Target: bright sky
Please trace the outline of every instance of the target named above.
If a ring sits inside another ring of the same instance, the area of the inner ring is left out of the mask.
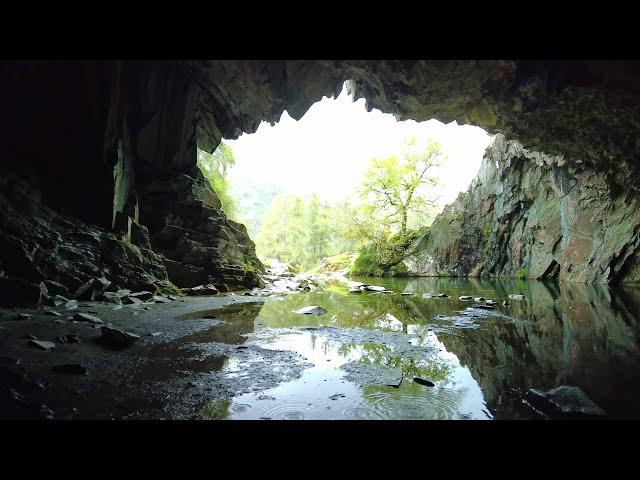
[[[366,111],[364,98],[354,102],[344,88],[337,99],[325,98],[313,105],[300,121],[293,120],[285,111],[275,127],[263,122],[254,134],[244,134],[236,140],[225,141],[232,147],[237,162],[229,174],[230,181],[238,185],[245,182],[249,184],[264,183],[280,185],[286,192],[306,196],[314,191],[325,200],[338,200],[348,195],[359,185],[364,171],[373,157],[383,158],[400,152],[403,141],[414,134],[420,139],[433,138],[440,141],[449,159],[441,170],[441,205],[452,202],[460,191],[465,191],[478,170],[485,150],[492,138],[479,127],[461,126],[454,122],[446,125],[436,120],[424,122],[396,121],[393,115],[383,113],[378,110]]]

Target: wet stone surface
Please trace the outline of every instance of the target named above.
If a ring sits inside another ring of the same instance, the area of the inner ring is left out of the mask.
[[[63,304],[35,309],[0,310],[0,414],[1,418],[108,419],[112,418],[301,420],[306,419],[437,419],[546,418],[551,417],[527,400],[531,388],[544,393],[566,384],[574,386],[611,418],[638,418],[640,358],[638,342],[639,289],[548,285],[538,282],[511,282],[424,278],[420,279],[367,279],[391,294],[373,290],[350,293],[351,285],[338,282],[308,291],[263,297],[239,295],[198,296],[151,304],[126,304],[86,301],[70,312]],[[120,349],[109,348],[100,341],[102,327],[132,334],[136,340]],[[310,305],[326,311],[322,316],[294,313]],[[465,298],[483,299],[492,309],[479,308]],[[51,342],[55,347],[44,351],[28,342]],[[528,300],[503,304],[513,294],[522,295]],[[102,324],[84,320],[78,313],[100,318]],[[448,295],[436,297],[423,294],[436,292]]]

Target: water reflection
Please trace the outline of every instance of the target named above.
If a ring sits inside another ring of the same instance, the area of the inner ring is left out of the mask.
[[[208,319],[218,322],[196,333],[149,349],[148,356],[166,360],[154,363],[154,376],[171,376],[183,370],[205,373],[219,371],[228,379],[249,377],[245,362],[205,351],[211,342],[239,345],[256,343],[262,348],[293,351],[312,364],[299,378],[282,383],[276,387],[205,405],[200,413],[201,418],[338,419],[359,418],[382,419],[487,419],[538,418],[521,400],[528,388],[549,389],[561,385],[577,385],[612,418],[638,418],[640,387],[635,380],[640,372],[638,313],[640,309],[640,290],[636,287],[619,287],[613,290],[603,286],[561,285],[530,281],[426,278],[418,279],[375,279],[376,283],[392,290],[393,294],[371,292],[350,294],[344,285],[332,285],[324,289],[258,303],[235,304],[223,309],[186,314],[185,321]],[[470,309],[473,302],[459,301],[461,294],[497,300],[495,310]],[[292,312],[308,305],[319,305],[328,311],[322,316],[300,315]],[[423,298],[426,292],[446,292],[449,298]],[[430,380],[436,387],[429,387],[413,382],[414,376]],[[523,294],[525,301],[509,300],[509,294]],[[274,371],[286,365],[273,364]]]
[[[393,346],[373,343],[343,343],[316,333],[304,332],[276,336],[266,348],[295,350],[314,365],[305,371],[300,379],[284,383],[270,390],[243,395],[234,399],[229,410],[229,418],[234,419],[365,419],[458,419],[462,418],[483,419],[490,418],[480,388],[467,368],[461,366],[455,355],[445,351],[443,346],[435,336],[431,336],[432,343],[421,357],[397,355]],[[403,380],[397,389],[362,374],[350,375],[353,369],[346,368],[355,363],[400,370]],[[430,378],[437,382],[434,389],[413,382],[413,377],[418,375]],[[234,409],[238,405],[243,405],[242,410]]]
[[[640,387],[635,380],[640,372],[640,358],[638,344],[638,313],[640,309],[640,290],[636,287],[618,287],[612,290],[605,286],[563,285],[531,281],[434,278],[376,279],[376,283],[396,292],[392,294],[374,293],[350,294],[345,286],[335,285],[320,291],[291,295],[277,301],[267,301],[255,320],[256,332],[266,328],[319,327],[361,328],[379,331],[386,318],[390,334],[406,334],[414,347],[435,347],[436,354],[417,358],[381,342],[338,341],[322,334],[324,330],[299,332],[286,340],[280,335],[274,346],[295,350],[315,363],[299,380],[280,385],[267,395],[280,399],[273,404],[288,405],[284,399],[295,399],[296,404],[284,413],[314,418],[537,418],[520,400],[528,388],[548,389],[565,384],[579,386],[613,418],[638,418]],[[401,370],[405,378],[398,390],[381,384],[360,388],[345,380],[345,371],[339,367],[349,361]],[[250,407],[241,412],[231,412],[231,418],[273,418],[259,407],[256,394],[234,400]],[[471,304],[458,300],[462,294],[498,300],[496,309],[460,316]],[[291,312],[307,305],[318,305],[329,310],[325,316],[301,316]],[[430,389],[410,381],[411,376],[424,376],[435,380],[436,388]],[[423,298],[422,293],[446,292],[449,298]],[[524,295],[525,301],[508,300],[512,293]],[[329,400],[330,395],[344,393],[344,398]],[[400,292],[413,293],[404,297]]]

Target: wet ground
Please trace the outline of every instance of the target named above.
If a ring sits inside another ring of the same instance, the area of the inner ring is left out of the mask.
[[[640,372],[639,324],[640,288],[545,284],[541,282],[435,278],[403,279],[354,279],[383,286],[394,293],[367,292],[350,293],[345,284],[333,284],[305,293],[262,298],[247,296],[191,297],[165,304],[121,306],[96,302],[82,302],[75,312],[57,308],[0,311],[0,417],[6,418],[109,419],[113,418],[248,419],[535,419],[541,416],[522,400],[530,388],[545,390],[561,385],[579,386],[611,418],[640,418],[640,387],[636,381]],[[132,346],[115,350],[99,342],[100,326],[72,320],[77,311],[87,312],[121,329],[141,336]],[[77,364],[86,369],[86,374],[53,371],[54,365]],[[495,309],[483,309],[484,301],[460,301],[461,294],[497,301]],[[305,315],[292,312],[314,304],[326,310],[322,315]],[[29,335],[56,345],[46,352],[31,344]],[[56,337],[77,334],[79,343],[61,343]],[[426,297],[425,293],[447,293],[448,297]],[[509,300],[509,294],[522,294],[525,300]],[[19,313],[29,313],[32,317],[18,318]]]

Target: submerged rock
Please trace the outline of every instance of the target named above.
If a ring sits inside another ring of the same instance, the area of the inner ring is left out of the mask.
[[[423,293],[423,298],[427,299],[430,298],[446,298],[450,296],[444,293],[425,293],[424,295]]]
[[[321,307],[317,306],[306,306],[294,311],[293,313],[303,314],[308,315],[322,315],[328,312],[327,311],[327,310]]]
[[[403,331],[404,324],[395,317],[389,313],[386,313],[381,319],[377,320],[375,324],[377,328],[390,330],[395,331]]]
[[[459,297],[459,300],[464,301],[469,301],[473,299],[473,297],[471,296],[464,295]]]
[[[347,373],[345,379],[361,386],[376,385],[381,385],[399,388],[403,380],[403,372],[399,369],[372,364],[365,364],[357,362],[350,362],[339,367]]]
[[[414,382],[424,386],[433,387],[435,386],[435,384],[429,380],[421,378],[422,377],[414,377]]]
[[[491,304],[474,304],[470,307],[473,308],[474,308],[486,310],[494,310],[495,308],[495,306]]]
[[[530,389],[525,395],[524,400],[535,409],[552,418],[592,416],[606,416],[606,412],[596,405],[587,395],[583,390],[576,386],[571,386],[563,385],[547,391],[543,391],[535,389]]]
[[[367,285],[363,288],[366,290],[378,292],[383,292],[387,289],[385,287],[372,285]]]

